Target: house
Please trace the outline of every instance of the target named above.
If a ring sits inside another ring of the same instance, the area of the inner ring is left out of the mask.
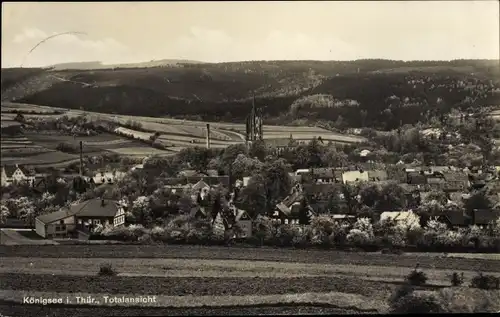
[[[342,214],[332,214],[331,217],[334,221],[341,223],[351,224],[355,223],[357,219],[356,216],[352,215]]]
[[[288,196],[281,202],[276,205],[276,208],[272,216],[276,221],[281,221],[282,224],[299,224],[300,222],[302,203],[304,199],[304,195],[301,189],[298,187],[293,189],[292,188],[292,193]],[[307,214],[310,219],[315,216],[314,210],[309,206],[307,206]]]
[[[328,167],[330,168],[321,168],[301,169],[296,171],[295,173],[297,176],[301,175],[301,181],[305,183],[309,182],[320,183],[342,183],[342,170],[338,168]]]
[[[201,172],[194,170],[188,169],[180,171],[177,175],[177,177],[185,177],[189,178],[194,177],[207,177],[207,176],[211,177],[215,177],[219,176],[217,170],[210,169],[205,172]]]
[[[52,213],[39,216],[35,219],[35,230],[38,235],[44,238],[56,238],[67,237],[69,233],[75,231],[76,227],[74,213],[69,209],[62,209]]]
[[[419,225],[420,223],[420,217],[412,211],[411,210],[409,211],[391,211],[381,212],[379,220],[382,221],[391,220],[408,226]]]
[[[388,180],[388,175],[387,171],[383,170],[368,170],[368,177],[370,181],[384,181]]]
[[[435,174],[427,176],[427,183],[429,186],[431,190],[440,190],[440,191],[444,190],[446,183],[446,181],[443,175],[439,173],[438,173],[436,174]]]
[[[442,174],[445,180],[444,189],[445,191],[452,192],[461,192],[466,190],[469,188],[470,184],[468,175],[463,172],[457,171],[455,172],[443,172]]]
[[[87,233],[98,224],[116,226],[122,226],[125,222],[125,215],[124,206],[119,202],[113,200],[101,199],[93,199],[72,205],[68,208],[64,208],[53,213],[42,215],[36,218],[35,225],[37,234],[45,238],[63,237],[68,236],[75,231],[82,231]]]
[[[438,220],[442,222],[447,224],[450,228],[466,226],[467,224],[466,216],[464,215],[463,211],[459,210],[448,210],[443,212],[443,214],[438,217]]]
[[[35,181],[35,175],[28,170],[24,167],[17,164],[11,165],[2,166],[1,177],[1,186],[8,186],[12,184],[26,182],[33,186]]]
[[[500,216],[500,210],[488,209],[477,209],[473,210],[473,218],[472,220],[475,225],[485,226],[492,222],[492,221],[496,221]]]
[[[342,179],[344,183],[345,184],[353,182],[364,181],[368,181],[369,179],[368,172],[366,171],[361,170],[357,170],[355,171],[347,171],[342,174]]]
[[[361,151],[360,151],[359,155],[361,156],[359,157],[366,157],[372,152],[366,149],[365,149]]]
[[[216,186],[221,185],[227,187],[230,185],[230,181],[229,176],[197,176],[181,177],[167,178],[163,179],[163,182],[168,185],[176,185],[195,184],[201,180],[207,184],[211,186]]]
[[[418,185],[422,185],[427,184],[427,176],[422,172],[424,171],[412,171],[414,170],[408,171],[407,169],[407,177],[406,175],[407,183],[409,184]]]
[[[342,192],[342,183],[306,183],[302,185],[304,193],[309,199],[310,206],[312,207],[316,214],[330,213],[334,210],[329,210],[330,201],[335,200],[338,205],[338,209],[342,209],[346,207],[346,203],[344,199],[340,195]],[[338,197],[333,197],[334,193],[338,195]]]
[[[113,184],[117,182],[121,179],[126,175],[126,173],[118,171],[109,172],[109,171],[104,172],[103,170],[103,172],[99,172],[95,174],[92,178],[93,179],[93,183],[97,185],[106,184]]]
[[[253,225],[252,220],[248,213],[245,211],[240,209],[236,209],[235,221],[239,226],[242,230],[242,234],[241,237],[244,238],[248,238],[252,236],[252,227]]]

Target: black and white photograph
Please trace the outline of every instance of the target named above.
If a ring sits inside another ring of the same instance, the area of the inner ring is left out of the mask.
[[[284,315],[332,315],[434,313],[500,313],[500,1],[246,1],[2,2],[1,91],[0,317],[46,317]]]

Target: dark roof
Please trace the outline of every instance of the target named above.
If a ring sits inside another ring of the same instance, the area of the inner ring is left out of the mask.
[[[455,226],[464,225],[466,220],[465,216],[463,212],[459,210],[455,211],[449,210],[443,213],[442,217],[448,221],[451,225]]]
[[[459,181],[468,182],[469,179],[467,174],[463,172],[457,171],[455,172],[443,172],[443,175],[446,181]]]
[[[185,177],[167,178],[163,179],[164,184],[178,186],[176,185],[195,184],[201,180],[202,180],[206,183],[211,186],[221,184],[225,186],[229,186],[229,176],[193,176],[191,177]]]
[[[486,225],[490,223],[491,221],[495,221],[499,216],[500,218],[500,211],[498,210],[488,210],[490,209],[483,210],[485,209],[477,210],[478,209],[474,210],[474,224],[481,225]]]
[[[418,172],[409,172],[407,175],[407,180],[408,184],[426,184],[427,182],[427,177],[424,175],[422,175]]]
[[[211,170],[207,170],[206,173],[202,173],[195,170],[183,170],[178,173],[178,176],[181,177],[194,177],[207,176],[214,177],[218,176],[218,172],[216,170],[210,169]]]
[[[342,183],[320,183],[316,184],[304,184],[303,186],[304,192],[308,193],[309,194],[328,194],[332,192],[337,190],[341,190],[342,186]]]
[[[118,211],[118,206],[116,201],[112,200],[104,199],[104,205],[102,205],[102,199],[93,199],[74,205],[70,206],[71,213],[73,213],[78,217],[114,217]]]
[[[326,167],[328,168],[315,168],[311,170],[313,175],[319,178],[333,178],[342,179],[343,170],[338,168],[330,167]]]
[[[235,219],[235,221],[246,220],[251,220],[250,216],[248,214],[245,210],[238,209],[237,212]]]
[[[26,168],[20,165],[19,166],[11,165],[6,165],[4,166],[3,166],[5,170],[7,177],[11,177],[13,174],[17,169],[18,167],[26,176],[30,176],[30,174]]]
[[[420,191],[424,190],[424,185],[418,184],[412,184],[402,183],[398,185],[407,193],[412,193],[416,191]]]
[[[195,217],[198,215],[205,217],[208,215],[208,211],[206,208],[198,206],[193,206],[190,211],[190,215],[191,217]]]
[[[368,175],[369,179],[375,178],[376,179],[383,181],[383,180],[387,180],[388,176],[388,175],[387,171],[383,170],[367,170]]]
[[[67,209],[61,209],[61,210],[47,214],[39,216],[36,218],[45,224],[48,224],[69,217],[74,216],[73,212]]]

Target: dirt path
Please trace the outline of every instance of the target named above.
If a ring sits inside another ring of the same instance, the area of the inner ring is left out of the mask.
[[[41,240],[30,239],[20,234],[17,229],[1,229],[0,238],[0,244],[5,245],[57,245],[58,243],[54,241],[50,240],[45,240],[39,239]]]

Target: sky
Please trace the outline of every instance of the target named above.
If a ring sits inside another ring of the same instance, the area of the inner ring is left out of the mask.
[[[352,60],[366,58],[377,58],[405,60],[499,59],[499,1],[388,1],[350,2],[332,1],[202,2],[2,2],[2,67],[19,67],[24,62],[24,67],[50,65],[69,62],[100,61],[106,64],[140,62],[164,59],[184,59],[208,62],[222,62],[252,60]],[[68,34],[52,38],[28,53],[38,42],[51,35],[71,31],[82,32],[86,34]]]

